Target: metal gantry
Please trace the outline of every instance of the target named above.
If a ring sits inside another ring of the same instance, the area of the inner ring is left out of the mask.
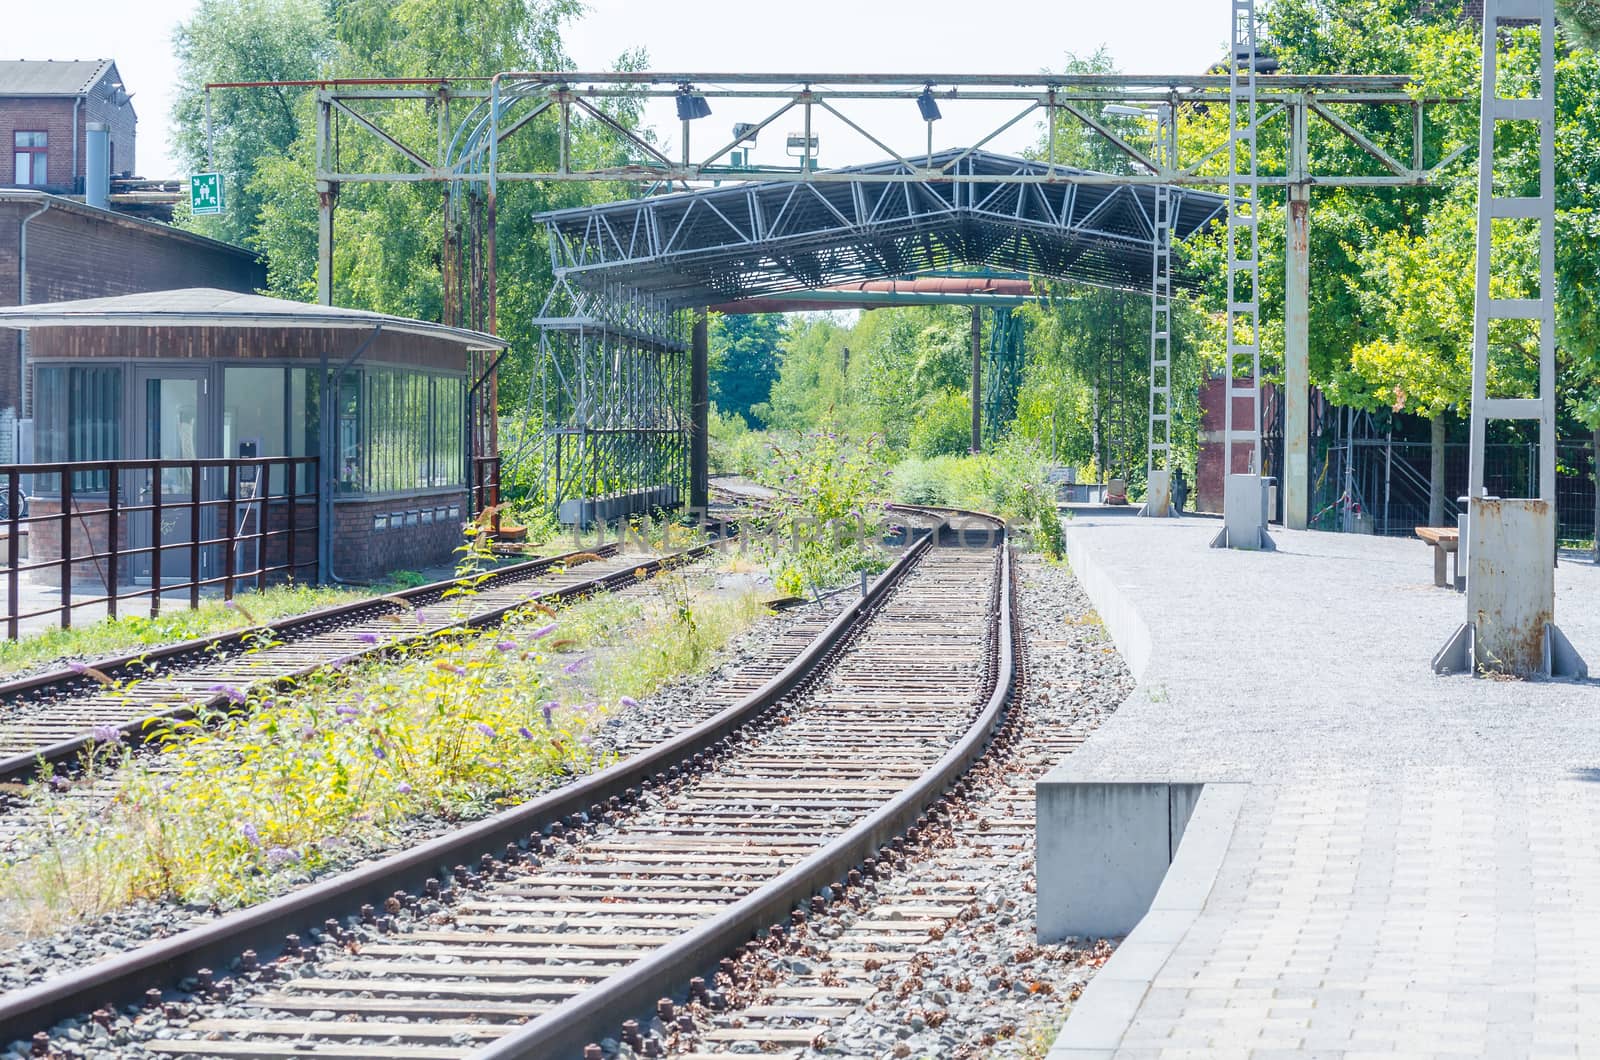
[[[1468,509],[1460,525],[1458,565],[1466,569],[1466,621],[1433,662],[1437,672],[1499,672],[1587,677],[1586,664],[1554,623],[1554,561],[1556,552],[1555,175],[1555,0],[1486,0],[1483,30]],[[1485,450],[1489,423],[1496,421],[1538,422],[1537,498],[1488,497],[1485,488]],[[1530,397],[1489,393],[1491,365],[1497,379],[1516,378],[1507,362],[1523,356],[1518,336],[1504,334],[1518,324],[1537,330],[1537,392]],[[1533,274],[1511,249],[1520,228],[1533,228],[1538,249]],[[1525,159],[1529,124],[1538,143],[1536,189],[1530,191]],[[1537,36],[1537,62],[1526,63],[1528,37]]]
[[[1150,262],[1149,245],[1124,239],[1121,252],[1094,234],[1105,214],[1131,207],[1148,216],[1154,188],[1221,187],[1229,183],[1234,141],[1182,134],[1195,117],[1233,105],[1238,75],[860,74],[510,71],[491,77],[273,82],[314,90],[317,118],[318,298],[331,303],[336,203],[345,183],[447,183],[445,318],[496,331],[498,195],[523,182],[606,182],[628,186],[627,194],[786,184],[795,187],[790,207],[752,212],[752,222],[717,216],[707,203],[683,226],[663,227],[652,208],[637,235],[648,234],[658,251],[686,235],[722,228],[743,252],[769,239],[752,228],[754,215],[787,225],[790,208],[840,216],[831,233],[816,228],[802,253],[738,260],[735,287],[794,290],[827,282],[827,276],[889,275],[898,267],[872,225],[858,223],[892,200],[968,210],[971,217],[997,205],[980,236],[957,255],[916,249],[931,238],[914,234],[886,247],[921,262],[964,264],[995,259],[993,239],[1028,241],[1026,213],[1038,207],[1078,227],[1081,240],[1053,262],[1048,257],[1024,265],[1048,275],[1082,277],[1098,255],[1113,259],[1136,250]],[[1440,97],[1414,97],[1409,76],[1268,76],[1256,82],[1253,135],[1280,128],[1300,147],[1288,169],[1255,172],[1256,187],[1406,187],[1426,184],[1472,146],[1438,141],[1437,108],[1460,102]],[[693,273],[714,252],[705,245],[651,262],[613,255],[590,275],[567,281],[593,291],[634,284],[638,269],[663,264],[668,272]],[[1130,137],[1100,117],[1105,105],[1168,106],[1170,150]],[[1048,137],[1035,166],[994,169],[977,163],[1007,132],[1042,122]],[[995,116],[987,131],[945,151],[934,150],[924,97],[945,114]],[[889,161],[840,171],[817,165],[817,131],[849,137]],[[656,99],[684,103],[680,135],[670,148],[655,144],[629,117]],[[1063,141],[1091,136],[1109,145],[1120,161],[1112,173],[1069,170],[1059,164]],[[802,156],[779,164],[751,159],[753,139],[801,128]],[[661,292],[675,306],[728,300],[703,276],[672,294]],[[1286,363],[1304,363],[1304,329],[1286,329]],[[485,446],[495,446],[491,371],[484,392]],[[1303,304],[1306,269],[1290,267],[1290,304]],[[1355,115],[1399,111],[1410,118],[1369,123]],[[1117,286],[1144,287],[1144,275],[1103,276]],[[1289,393],[1291,434],[1306,393]],[[930,185],[957,189],[942,205],[926,194]],[[706,132],[722,124],[695,120],[712,110],[733,132]],[[1105,204],[1101,217],[1076,210],[1092,199]],[[1168,192],[1181,222],[1185,192]]]

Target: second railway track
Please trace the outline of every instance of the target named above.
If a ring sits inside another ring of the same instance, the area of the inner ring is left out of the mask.
[[[980,754],[1003,715],[1013,671],[1009,550],[949,534],[949,548],[916,543],[878,584],[760,692],[661,745],[524,806],[369,867],[0,1000],[0,1034],[13,1038],[65,1016],[152,990],[145,1016],[101,1040],[95,1056],[364,1057],[399,1060],[447,1057],[579,1057],[590,1040],[636,1031],[629,1023],[753,937],[851,886]],[[54,1048],[47,1035],[35,1040],[41,1056]],[[185,974],[182,994],[169,990]]]
[[[222,706],[251,686],[296,679],[319,668],[392,652],[446,628],[489,624],[515,610],[537,601],[556,602],[629,584],[637,572],[649,574],[697,559],[711,548],[704,545],[659,557],[629,556],[615,542],[592,549],[501,567],[486,574],[470,595],[448,596],[456,579],[282,619],[250,629],[215,635],[97,662],[92,666],[60,669],[0,683],[0,780],[21,780],[36,771],[40,763],[67,763],[92,742],[114,729],[119,739],[139,740],[150,718],[178,718],[208,707]]]

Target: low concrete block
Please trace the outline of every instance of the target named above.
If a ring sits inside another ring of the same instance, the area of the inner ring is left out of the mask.
[[[1041,943],[1057,943],[1069,937],[1100,938],[1126,935],[1147,911],[1159,889],[1201,789],[1200,784],[1086,782],[1073,779],[1063,766],[1037,782],[1037,932]]]

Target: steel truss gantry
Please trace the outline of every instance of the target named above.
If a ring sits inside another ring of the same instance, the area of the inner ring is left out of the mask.
[[[1554,560],[1556,556],[1555,165],[1555,0],[1486,0],[1483,31],[1468,508],[1459,519],[1458,569],[1466,569],[1466,621],[1433,661],[1438,673],[1493,671],[1527,675],[1587,677],[1587,665],[1554,623]],[[1485,491],[1485,449],[1488,424],[1495,419],[1539,423],[1537,498],[1493,498]],[[1509,379],[1510,362],[1523,356],[1515,330],[1519,324],[1537,333],[1537,391],[1530,397],[1488,393],[1491,362]],[[1520,226],[1534,230],[1538,258],[1530,271],[1523,262],[1497,260]],[[1536,176],[1517,172],[1529,125],[1538,145]],[[1526,62],[1529,37],[1537,37],[1535,61]],[[1495,290],[1520,292],[1520,297],[1497,296]]]
[[[319,199],[319,298],[330,303],[336,204],[341,187],[349,183],[444,183],[454,186],[446,219],[446,321],[459,323],[464,310],[489,331],[496,331],[498,193],[502,186],[526,182],[622,182],[645,194],[721,181],[781,182],[822,188],[841,183],[918,186],[937,180],[965,186],[1011,185],[1222,187],[1228,183],[1230,146],[1189,131],[1198,113],[1231,104],[1231,75],[1012,75],[546,71],[502,73],[486,79],[329,80],[293,83],[315,90],[317,112],[315,174]],[[1298,215],[1300,239],[1291,238],[1287,264],[1289,316],[1305,303],[1304,206],[1310,186],[1391,187],[1423,185],[1470,150],[1471,143],[1435,145],[1432,111],[1461,101],[1412,95],[1407,76],[1264,76],[1257,79],[1256,137],[1283,130],[1287,163],[1256,170],[1257,187],[1288,189],[1292,230]],[[685,95],[708,99],[719,117],[746,119],[739,133],[711,136],[711,148],[697,148],[693,133],[712,124],[683,121],[678,144],[666,149],[619,117],[622,108]],[[1306,517],[1305,340],[1301,323],[1286,321],[1285,369],[1289,381],[1286,506],[1289,525],[1303,525]],[[947,115],[959,109],[996,115],[989,132],[952,151],[932,152],[924,122],[904,120],[926,90]],[[1047,132],[1041,165],[1033,172],[991,172],[963,164],[1010,129],[1041,120]],[[834,122],[891,160],[871,173],[819,169],[810,135],[817,122]],[[734,151],[785,118],[807,130],[796,165],[754,164]],[[1065,171],[1058,164],[1063,134],[1100,138],[1125,162],[1118,172]],[[1170,108],[1172,153],[1166,158],[1147,135],[1105,117],[1105,105]],[[552,146],[547,152],[514,156],[535,164],[507,167],[508,147],[535,134]],[[1399,112],[1410,119],[1381,123],[1390,132],[1372,135],[1362,113]],[[358,139],[368,146],[354,165],[347,145]],[[847,244],[859,233],[839,232]]]

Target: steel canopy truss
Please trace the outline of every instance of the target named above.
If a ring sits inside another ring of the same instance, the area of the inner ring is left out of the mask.
[[[687,307],[829,286],[852,280],[915,274],[962,267],[992,267],[1128,289],[1144,289],[1149,283],[1156,188],[1125,185],[966,184],[948,179],[889,185],[862,180],[811,184],[776,182],[732,186],[545,213],[554,269],[583,285],[613,277]],[[948,152],[954,172],[968,175],[1035,177],[1049,169],[1042,163],[979,152]],[[1171,192],[1176,236],[1186,238],[1224,211],[1221,196],[1183,188]],[[865,178],[904,168],[890,162],[840,172]]]
[[[685,314],[672,311],[661,299],[613,283],[595,289],[576,287],[559,276],[534,323],[540,330],[540,369],[530,384],[519,448],[512,456],[513,468],[537,461],[545,500],[557,505],[578,500],[581,507],[561,511],[564,521],[584,523],[680,504],[688,472],[690,371]],[[537,404],[541,415],[537,437],[530,434],[526,416]]]

